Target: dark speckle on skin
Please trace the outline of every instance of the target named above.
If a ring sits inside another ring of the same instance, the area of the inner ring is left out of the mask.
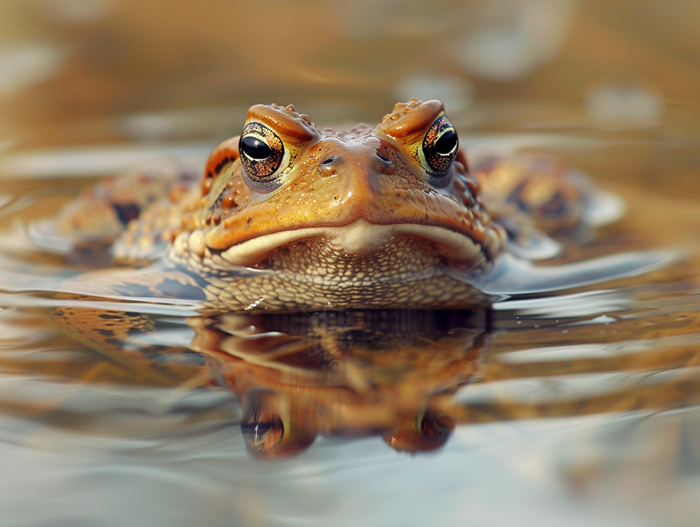
[[[117,215],[120,221],[123,225],[127,225],[130,221],[138,217],[141,211],[141,208],[135,204],[131,203],[127,204],[112,203],[112,207]]]
[[[229,157],[226,157],[220,161],[216,166],[215,169],[215,173],[218,175],[221,171],[231,160]]]
[[[118,320],[122,318],[121,316],[117,315],[116,315],[105,313],[99,315],[99,318],[106,320]]]

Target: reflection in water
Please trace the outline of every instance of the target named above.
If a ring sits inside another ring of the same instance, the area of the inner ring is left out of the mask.
[[[255,456],[268,457],[297,453],[307,448],[318,434],[355,436],[379,434],[395,449],[414,452],[437,449],[447,440],[455,425],[449,402],[452,394],[474,375],[478,358],[486,342],[487,316],[485,311],[398,311],[360,311],[256,316],[230,315],[207,321],[198,328],[192,347],[214,359],[219,377],[238,395],[243,408],[242,429],[248,448]]]
[[[356,438],[378,435],[395,450],[411,452],[431,451],[444,446],[457,425],[537,418],[569,417],[614,412],[694,406],[700,386],[695,365],[698,361],[697,305],[665,305],[655,297],[665,288],[657,284],[599,291],[517,299],[496,304],[496,309],[454,310],[389,310],[266,314],[229,314],[183,318],[170,306],[156,311],[133,304],[128,308],[150,312],[119,311],[118,304],[99,309],[97,301],[74,301],[71,318],[57,318],[71,334],[102,353],[109,362],[98,361],[98,371],[118,367],[127,373],[112,373],[109,382],[177,387],[181,391],[224,388],[234,394],[241,408],[239,426],[249,453],[261,459],[296,455],[309,448],[318,436]],[[56,370],[81,382],[94,382],[95,370],[84,371],[69,363]],[[100,328],[95,332],[70,331],[73,319]],[[128,320],[129,333],[114,339],[123,320]],[[672,295],[681,282],[665,285],[667,295]],[[646,340],[655,326],[663,327],[662,334]]]

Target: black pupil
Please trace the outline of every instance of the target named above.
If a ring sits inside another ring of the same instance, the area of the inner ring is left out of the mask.
[[[256,160],[263,160],[269,157],[272,152],[270,147],[262,140],[252,136],[242,137],[240,143],[240,147],[247,156]]]
[[[448,130],[439,137],[435,144],[435,150],[438,154],[443,155],[447,155],[451,153],[454,149],[457,143],[457,133],[453,130]]]
[[[271,423],[263,422],[257,422],[256,421],[252,422],[243,424],[242,428],[245,435],[253,437],[256,440],[260,440],[265,434],[269,432],[272,427]]]

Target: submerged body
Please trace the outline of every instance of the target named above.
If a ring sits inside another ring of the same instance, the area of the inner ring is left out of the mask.
[[[506,161],[486,161],[470,173],[465,154],[439,100],[412,101],[397,105],[375,128],[360,124],[347,131],[319,130],[291,106],[252,106],[241,136],[223,142],[212,154],[200,179],[187,172],[152,175],[141,173],[97,186],[65,209],[42,237],[64,237],[76,248],[92,243],[110,244],[114,265],[144,268],[139,271],[92,273],[90,293],[185,298],[199,301],[205,311],[400,308],[462,308],[489,302],[473,278],[487,272],[505,252],[527,259],[553,255],[557,246],[538,230],[570,229],[585,222],[596,193],[557,163],[544,158],[516,156]]]

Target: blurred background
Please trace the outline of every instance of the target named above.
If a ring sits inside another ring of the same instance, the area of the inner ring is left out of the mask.
[[[491,0],[469,1],[443,0],[211,0],[175,3],[164,0],[1,0],[0,5],[0,146],[5,154],[92,145],[201,145],[202,152],[226,137],[238,134],[247,106],[260,102],[293,103],[321,126],[360,121],[376,122],[398,102],[413,96],[442,98],[453,121],[463,130],[479,132],[523,131],[609,134],[607,137],[697,140],[697,104],[700,99],[700,2],[689,0],[668,3],[661,0]],[[0,165],[0,173],[30,174],[38,169],[70,172],[70,159],[33,163],[16,157]],[[700,190],[694,164],[685,163],[676,178],[665,178],[661,191],[681,195]],[[654,186],[654,167],[667,162],[668,152],[637,161],[635,178]],[[94,158],[84,170],[98,170],[100,162]],[[613,178],[621,171],[607,167]]]

